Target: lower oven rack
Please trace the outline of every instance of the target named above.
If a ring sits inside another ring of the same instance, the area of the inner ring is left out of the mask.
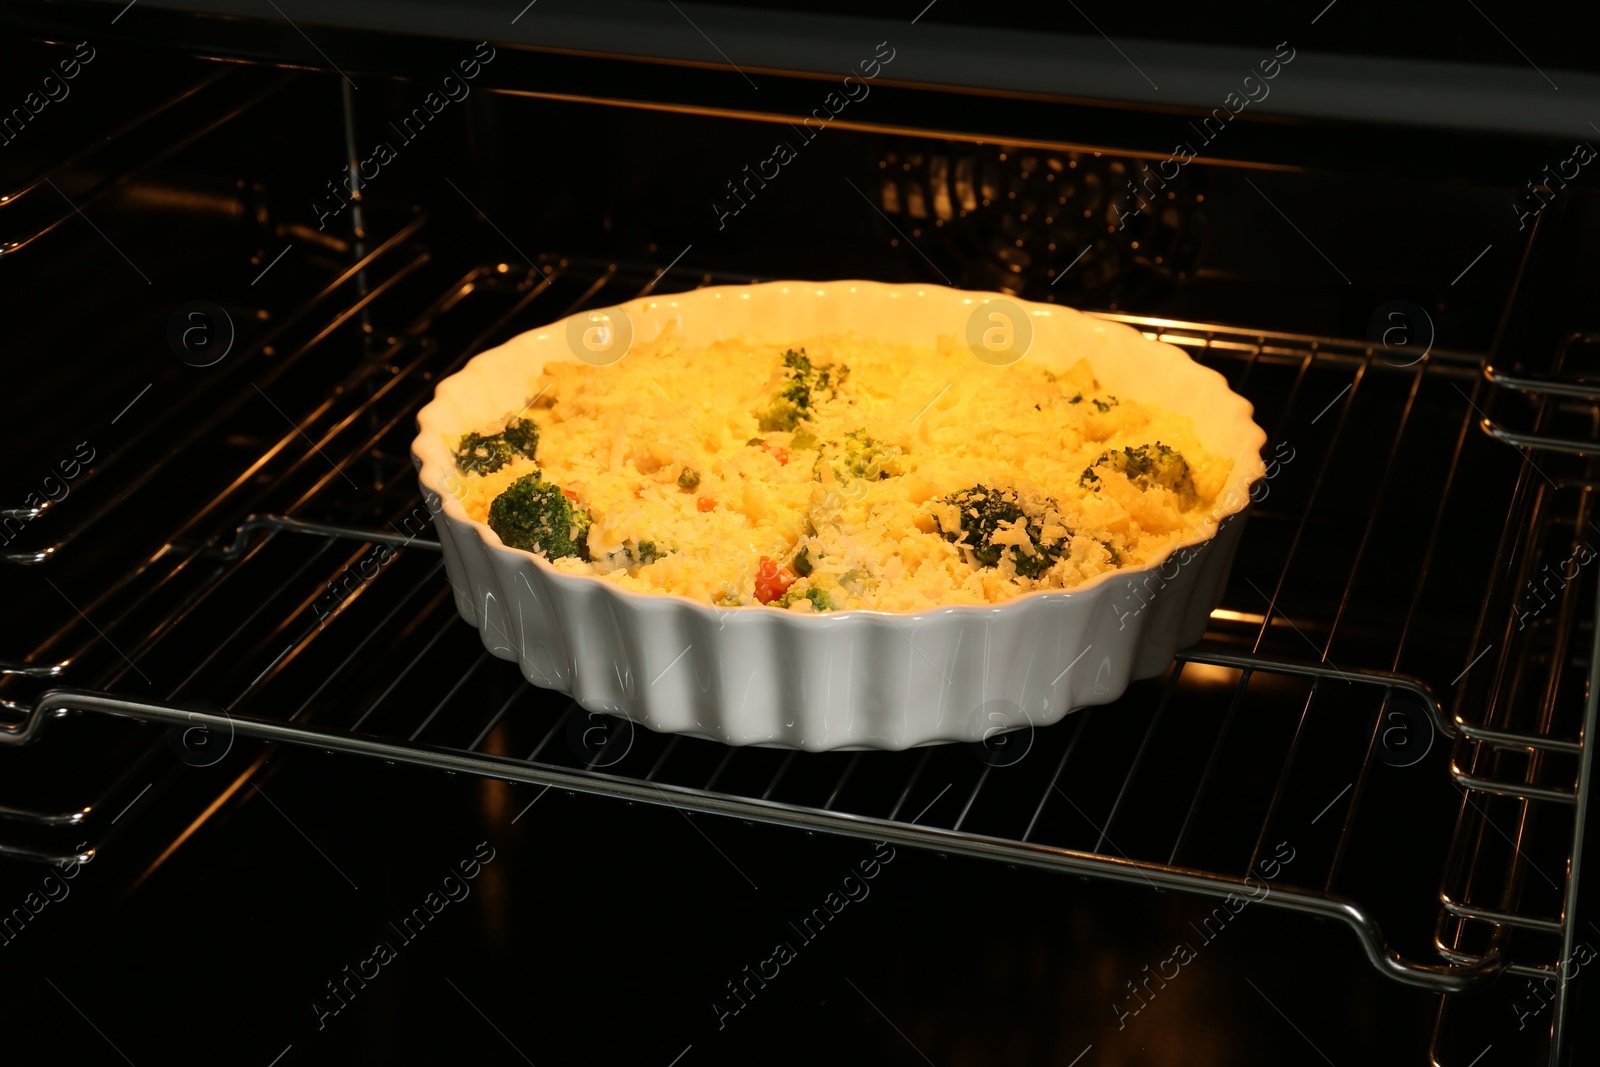
[[[740,795],[659,782],[650,774],[635,778],[539,763],[536,758],[574,712],[572,703],[551,723],[542,741],[526,759],[433,745],[416,740],[426,721],[405,741],[247,716],[135,702],[90,691],[62,689],[49,692],[34,706],[37,717],[68,711],[96,712],[134,718],[190,730],[199,729],[226,745],[239,737],[301,745],[335,753],[357,755],[524,783],[769,823],[905,845],[1220,898],[1251,896],[1264,883],[1217,873],[1035,843],[961,831],[961,822],[982,789],[984,774],[965,797],[952,828],[919,825],[955,784],[947,782],[911,820],[897,818],[907,807],[916,785],[933,781],[926,773],[933,752],[925,753],[899,793],[888,818],[833,811],[830,803],[819,808],[774,802],[763,796]],[[1372,965],[1396,980],[1445,993],[1466,990],[1503,970],[1503,962],[1492,957],[1458,965],[1428,964],[1405,959],[1389,947],[1375,921],[1359,904],[1333,894],[1287,887],[1261,898],[1278,907],[1342,921],[1353,929]]]
[[[1443,351],[1404,365],[1358,342],[1108,314],[1188,350],[1254,398],[1270,436],[1269,491],[1251,521],[1263,547],[1242,562],[1204,641],[1118,702],[983,746],[945,746],[909,752],[800,754],[649,734],[528,685],[457,617],[403,448],[432,383],[484,346],[578,309],[729,278],[654,267],[543,257],[534,265],[488,264],[451,278],[441,296],[386,342],[368,330],[362,383],[300,413],[275,445],[269,491],[239,479],[130,576],[85,607],[103,626],[73,620],[9,669],[11,684],[72,684],[10,702],[0,741],[50,748],[80,714],[149,723],[143,757],[81,807],[0,809],[0,824],[55,839],[56,845],[7,845],[12,855],[51,860],[104,848],[118,820],[172,775],[195,772],[195,740],[226,750],[239,738],[287,743],[652,804],[865,838],[1297,911],[1345,923],[1381,973],[1444,994],[1473,988],[1503,973],[1553,974],[1560,957],[1517,958],[1511,951],[1528,931],[1570,941],[1571,909],[1531,912],[1514,891],[1488,907],[1455,889],[1479,861],[1466,820],[1449,816],[1497,798],[1527,810],[1564,809],[1581,830],[1596,712],[1593,686],[1576,722],[1481,721],[1438,696],[1480,666],[1476,647],[1435,640],[1447,567],[1444,517],[1464,495],[1463,452],[1496,445],[1476,428],[1487,389],[1479,356]],[[1428,775],[1443,809],[1431,914],[1483,933],[1471,951],[1416,922],[1403,952],[1369,906],[1374,824],[1389,815],[1396,774]],[[128,681],[177,634],[218,617],[234,625],[210,636],[214,650],[160,699],[129,696]],[[1402,549],[1413,558],[1391,615],[1365,613],[1352,592],[1382,554]],[[1568,786],[1525,780],[1463,752],[1551,753],[1583,768]],[[1439,498],[1426,534],[1396,548],[1384,510],[1422,479]],[[1359,446],[1374,465],[1364,511],[1349,513],[1336,453]],[[337,326],[385,313],[380,291],[363,289],[298,351],[339,343]],[[491,291],[501,303],[446,342],[434,339],[462,307]],[[119,504],[120,498],[80,522],[42,558],[51,565]],[[173,606],[152,622],[118,604],[166,592]],[[394,550],[375,576],[350,582],[350,572],[375,544]],[[78,662],[101,640],[124,649],[93,674]],[[1593,671],[1593,628],[1564,655]],[[392,239],[382,247],[405,271],[420,263]],[[235,587],[272,592],[220,609]],[[1578,853],[1570,843],[1558,859],[1575,885]],[[1528,859],[1519,847],[1508,862],[1513,882]],[[1575,581],[1563,597],[1593,596]],[[87,841],[65,849],[65,831]]]

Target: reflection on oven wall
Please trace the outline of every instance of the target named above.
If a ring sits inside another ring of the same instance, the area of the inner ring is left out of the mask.
[[[508,233],[547,235],[546,246],[571,253],[669,260],[688,246],[701,264],[762,277],[863,277],[999,289],[1032,299],[1180,318],[1211,317],[1244,325],[1365,338],[1375,310],[1398,299],[1427,310],[1442,347],[1485,347],[1526,235],[1517,231],[1516,189],[1378,175],[1275,171],[1193,162],[1177,168],[1137,157],[893,136],[832,127],[805,141],[791,126],[684,115],[600,110],[582,105],[501,97],[472,98],[483,127],[471,134],[474,156],[448,162],[437,173],[483,182],[481,207],[494,219],[521,219]],[[448,183],[430,183],[430,207],[461,206]],[[552,142],[573,146],[558,164],[547,149]],[[513,138],[508,130],[538,130],[538,137]],[[1540,161],[1529,157],[1529,177],[1538,178]]]
[[[1015,148],[912,145],[884,153],[876,188],[883,213],[901,224],[907,240],[924,239],[951,274],[963,278],[962,285],[1029,296],[1044,282],[1051,298],[1076,305],[1119,309],[1146,303],[1189,279],[1210,227],[1204,199],[1210,176],[1205,167],[1185,167],[1167,181],[1142,161],[1090,152],[1055,152]]]

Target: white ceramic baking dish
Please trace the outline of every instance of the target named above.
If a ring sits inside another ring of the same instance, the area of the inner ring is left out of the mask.
[[[530,683],[570,694],[586,709],[622,716],[648,727],[726,742],[819,750],[856,747],[897,749],[937,742],[985,740],[998,730],[1053,723],[1075,708],[1112,702],[1135,680],[1160,674],[1179,648],[1200,639],[1232,562],[1253,485],[1263,478],[1264,433],[1252,420],[1252,406],[1178,348],[1070,309],[939,287],[841,281],[717,287],[626,302],[609,322],[581,316],[526,333],[480,355],[438,385],[435,398],[421,410],[413,454],[460,611],[494,655],[516,661]],[[760,606],[723,608],[681,597],[627,592],[599,577],[561,573],[533,554],[505,547],[491,528],[470,519],[450,489],[457,479],[452,452],[462,433],[492,424],[530,399],[544,363],[581,355],[598,364],[616,357],[616,344],[649,342],[670,322],[693,344],[738,337],[773,343],[847,331],[930,348],[938,336],[971,337],[992,308],[1026,317],[1034,335],[1025,358],[1062,368],[1086,356],[1105,389],[1188,416],[1204,446],[1235,461],[1207,528],[1148,567],[1109,572],[1069,591],[1039,591],[996,605],[944,607],[909,613],[859,611],[807,614]]]

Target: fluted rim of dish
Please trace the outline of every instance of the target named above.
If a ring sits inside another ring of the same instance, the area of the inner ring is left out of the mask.
[[[1152,350],[1166,350],[1165,359],[1179,359],[1217,390],[1215,402],[1233,408],[1232,416],[1254,432],[1245,447],[1253,450],[1254,470],[1241,471],[1237,462],[1216,499],[1235,499],[1234,506],[1214,511],[1196,534],[1171,545],[1144,565],[1111,569],[1070,588],[1034,590],[994,603],[940,605],[903,611],[858,608],[824,612],[797,612],[764,604],[722,607],[676,593],[640,592],[619,587],[602,576],[566,573],[535,553],[506,546],[488,524],[472,519],[448,485],[450,477],[459,477],[448,442],[468,430],[446,428],[456,395],[468,378],[493,373],[489,366],[502,350],[532,335],[555,339],[569,315],[473,356],[461,369],[437,383],[434,398],[418,412],[419,431],[411,446],[429,512],[441,513],[470,531],[494,550],[530,561],[549,580],[576,588],[595,584],[622,603],[643,607],[673,603],[686,605],[725,622],[742,617],[787,618],[800,625],[829,625],[860,617],[906,620],[949,615],[987,615],[1039,599],[1087,597],[1115,582],[1153,573],[1183,550],[1197,548],[1215,539],[1221,525],[1244,512],[1251,505],[1253,487],[1267,476],[1260,455],[1268,436],[1253,420],[1254,405],[1230,388],[1222,373],[1198,363],[1178,346],[1148,338],[1129,324],[1094,318],[1096,327]],[[617,305],[637,320],[663,304],[677,305],[682,300],[708,301],[729,293],[785,296],[791,291],[845,286],[884,294],[925,296],[933,292],[968,301],[1005,299],[1036,315],[1040,311],[1091,318],[1076,309],[1018,299],[1005,294],[919,284],[911,285],[845,279],[825,282],[787,281],[705,287],[681,293],[637,298]],[[554,351],[546,360],[571,358],[571,354]]]

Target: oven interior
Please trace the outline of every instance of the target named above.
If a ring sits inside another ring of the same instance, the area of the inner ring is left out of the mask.
[[[501,46],[478,88],[414,130],[397,127],[470,42],[442,42],[389,68],[346,75],[123,39],[100,44],[71,87],[0,156],[0,252],[14,388],[6,391],[4,728],[28,742],[0,745],[0,889],[22,902],[48,870],[73,871],[72,896],[6,926],[7,984],[58,1033],[79,1033],[64,988],[89,997],[150,1060],[162,1043],[127,1020],[173,1009],[203,972],[235,977],[238,1004],[199,997],[188,1040],[272,1055],[471,1050],[486,1058],[810,1062],[847,1042],[875,1061],[1068,1062],[1088,1045],[1103,1062],[1263,1062],[1305,1040],[1338,1058],[1391,1041],[1408,1062],[1569,1062],[1586,986],[1556,979],[1595,935],[1577,894],[1594,718],[1596,407],[1592,196],[1539,186],[1549,203],[1519,231],[1513,182],[1470,172],[1189,164],[1128,230],[1108,224],[1145,159],[1110,150],[847,126],[822,130],[774,179],[747,183],[792,124],[695,108],[642,108],[520,92],[514,72],[541,59]],[[485,348],[581,309],[716,283],[863,278],[989,289],[1091,309],[1183,347],[1255,403],[1272,464],[1206,639],[1115,703],[976,746],[805,755],[650,734],[529,685],[457,618],[407,449],[433,383]],[[483,839],[508,858],[484,864],[468,926],[421,949],[451,985],[335,993],[343,968]],[[877,847],[895,849],[872,893],[893,900],[768,984],[742,970]],[[55,33],[9,36],[12,68],[48,70],[76,46]],[[1188,977],[1148,983],[1184,938],[1231,988]],[[348,203],[330,189],[381,139],[394,154]],[[431,1012],[487,1022],[505,1038],[410,1032]],[[1214,908],[1264,881],[1271,890],[1213,945]],[[136,969],[165,956],[190,988],[125,989]],[[661,66],[631,74],[687,87],[704,73]],[[106,952],[93,977],[55,962]],[[820,88],[793,77],[786,100]]]

